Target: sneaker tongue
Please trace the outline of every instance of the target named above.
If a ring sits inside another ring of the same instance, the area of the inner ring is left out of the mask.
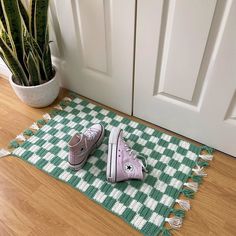
[[[145,172],[149,172],[148,171],[146,167],[143,163],[142,160],[138,159],[137,159],[141,166],[142,166],[142,170]]]

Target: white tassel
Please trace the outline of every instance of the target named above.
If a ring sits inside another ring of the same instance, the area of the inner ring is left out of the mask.
[[[68,97],[66,97],[62,100],[67,101],[72,101],[72,99]]]
[[[186,211],[190,210],[190,204],[189,200],[187,200],[177,199],[176,201],[182,209]]]
[[[186,182],[188,183],[184,183],[184,187],[185,186],[191,189],[195,192],[197,192],[198,188],[198,183],[194,182]]]
[[[16,136],[16,139],[20,141],[26,141],[26,139],[23,134],[20,134]]]
[[[199,155],[200,158],[206,161],[212,161],[213,159],[213,155],[207,154],[203,154],[205,155]]]
[[[51,120],[51,116],[47,113],[43,115],[43,118],[46,120]]]
[[[8,150],[4,149],[0,149],[0,157],[3,157],[8,155],[11,154]]]
[[[195,169],[193,168],[192,170],[196,175],[201,176],[206,176],[208,175],[204,172],[204,168],[197,165]]]
[[[39,128],[37,124],[35,123],[34,123],[29,127],[35,130],[39,130]]]
[[[166,218],[165,221],[169,223],[170,226],[174,229],[179,229],[182,225],[182,218],[178,217],[174,216],[176,217]]]
[[[54,108],[59,110],[63,110],[61,106],[60,105],[56,105],[55,107],[54,105]]]

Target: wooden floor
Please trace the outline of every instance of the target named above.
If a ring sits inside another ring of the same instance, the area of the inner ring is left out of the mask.
[[[0,158],[0,235],[88,235],[141,235],[125,223],[119,218],[108,212],[98,205],[87,199],[84,195],[67,185],[56,180],[19,159],[12,157]],[[180,231],[172,231],[173,235],[203,236],[210,235],[219,235],[221,236],[236,235],[236,159],[217,151],[214,153],[214,159],[207,171],[208,175],[196,196],[191,202],[192,209],[188,212],[183,225]],[[51,108],[39,109],[31,108],[25,105],[18,100],[6,80],[0,78],[0,147],[6,147],[11,140],[38,119]],[[134,118],[134,119],[149,125],[159,130],[163,129]],[[67,92],[61,91],[60,98],[64,96]]]

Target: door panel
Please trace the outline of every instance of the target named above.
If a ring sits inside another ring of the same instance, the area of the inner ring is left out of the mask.
[[[56,39],[59,49],[61,55],[57,56],[59,54],[55,48],[54,54],[59,58],[59,66],[64,79],[62,81],[63,86],[80,94],[112,107],[129,114],[131,113],[132,91],[133,61],[135,6],[135,0],[122,0],[118,1],[106,0],[78,0],[63,0],[57,1],[55,0],[51,2],[51,14],[54,15],[52,24],[57,34]]]
[[[236,1],[195,0],[191,1],[185,0],[171,1],[139,0],[137,7],[136,49],[134,95],[134,115],[171,130],[236,156],[236,121],[235,117],[236,103],[235,93],[236,83],[236,69],[235,65],[236,57]]]

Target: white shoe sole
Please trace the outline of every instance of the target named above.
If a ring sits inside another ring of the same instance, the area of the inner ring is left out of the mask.
[[[91,149],[87,154],[87,155],[82,162],[76,165],[72,165],[69,163],[70,168],[71,168],[77,171],[81,169],[82,169],[82,168],[85,164],[87,162],[88,158],[93,152],[93,151],[101,145],[104,138],[105,130],[103,125],[101,125],[102,127],[102,132],[100,137],[97,142],[93,145]]]
[[[109,138],[108,147],[107,165],[106,176],[108,181],[113,183],[116,182],[117,182],[117,145],[119,135],[121,131],[121,129],[119,128],[113,128],[111,131]]]

